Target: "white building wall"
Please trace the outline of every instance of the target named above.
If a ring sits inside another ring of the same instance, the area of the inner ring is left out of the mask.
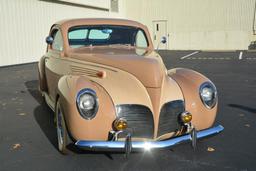
[[[0,66],[3,66],[37,61],[45,51],[46,46],[45,42],[45,38],[49,31],[50,26],[55,22],[59,20],[70,18],[107,17],[113,17],[126,18],[136,20],[148,26],[153,37],[153,20],[168,20],[167,31],[169,35],[169,40],[168,49],[189,50],[197,49],[198,50],[226,50],[247,49],[251,41],[256,40],[256,36],[253,33],[253,19],[255,3],[256,0],[119,0],[119,12],[117,13],[91,8],[73,6],[50,2],[50,0],[0,0]],[[78,3],[83,5],[94,6],[100,8],[107,8],[110,4],[110,0],[58,0],[60,1]]]
[[[255,0],[126,0],[127,14],[127,18],[137,20],[147,25],[153,34],[152,20],[168,20],[169,45],[169,49],[187,50],[190,49],[215,50],[223,50],[246,49],[253,39],[253,20]]]
[[[44,1],[34,0],[0,0],[0,61],[0,66],[3,66],[38,61],[39,59],[45,52],[46,47],[45,38],[47,35],[52,24],[60,20],[70,18],[109,17],[118,17],[125,18],[125,9],[124,5],[123,0],[119,1],[119,13],[112,13],[108,11],[100,10],[89,8],[72,6]],[[107,2],[110,6],[109,0],[101,0],[99,4],[95,4],[99,7],[106,7]],[[79,0],[85,2],[84,6],[88,0]],[[90,3],[96,3],[90,0]],[[106,3],[102,3],[102,1],[106,1]]]

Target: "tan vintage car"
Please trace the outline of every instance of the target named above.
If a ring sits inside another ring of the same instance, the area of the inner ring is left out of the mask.
[[[197,72],[188,69],[178,68],[167,70],[160,56],[154,49],[147,27],[135,21],[116,19],[74,19],[57,22],[51,27],[49,35],[46,39],[47,44],[47,50],[44,56],[39,60],[39,88],[49,106],[55,113],[59,152],[68,153],[67,145],[71,143],[80,148],[88,150],[113,151],[123,151],[128,155],[131,151],[169,148],[182,142],[191,141],[194,148],[196,147],[196,140],[205,137],[219,133],[224,129],[221,125],[212,127],[216,116],[218,100],[215,86],[209,79]],[[166,43],[164,37],[161,43]]]

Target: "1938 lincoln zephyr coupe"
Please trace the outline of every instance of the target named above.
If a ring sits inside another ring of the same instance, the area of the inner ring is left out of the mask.
[[[123,151],[128,155],[131,151],[169,148],[182,142],[190,141],[195,148],[196,140],[205,137],[219,133],[224,129],[221,125],[212,126],[215,120],[218,102],[215,85],[207,78],[197,72],[188,69],[178,68],[167,70],[159,54],[154,50],[148,30],[145,26],[134,21],[115,19],[74,19],[57,22],[51,27],[49,35],[46,39],[47,44],[47,51],[39,62],[39,88],[49,106],[55,113],[59,152],[68,153],[67,145],[71,143],[80,148],[88,150],[113,151]],[[165,39],[161,42],[165,44]]]

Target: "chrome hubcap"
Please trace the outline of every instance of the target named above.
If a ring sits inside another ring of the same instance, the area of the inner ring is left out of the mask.
[[[63,138],[64,140],[63,136],[64,138],[63,134],[63,130],[62,119],[62,114],[60,110],[61,109],[58,109],[57,116],[57,131],[58,141],[59,149],[62,149],[63,145],[63,140],[64,142]]]

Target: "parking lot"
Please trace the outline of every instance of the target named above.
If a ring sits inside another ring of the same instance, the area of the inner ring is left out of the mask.
[[[200,72],[212,80],[216,85],[219,95],[219,108],[216,123],[221,124],[225,127],[225,131],[216,136],[199,141],[197,150],[193,151],[190,144],[183,144],[176,146],[169,150],[135,153],[131,154],[127,160],[123,154],[97,153],[75,150],[73,154],[66,156],[61,155],[57,150],[57,145],[56,132],[53,123],[53,115],[51,111],[44,102],[37,89],[38,85],[37,76],[37,63],[0,68],[0,92],[1,96],[0,101],[0,170],[71,170],[184,170],[229,170],[233,171],[238,170],[246,171],[251,170],[256,170],[256,75],[256,52],[241,51],[219,52],[191,51],[160,51],[167,68],[170,69],[176,67],[190,68]]]

